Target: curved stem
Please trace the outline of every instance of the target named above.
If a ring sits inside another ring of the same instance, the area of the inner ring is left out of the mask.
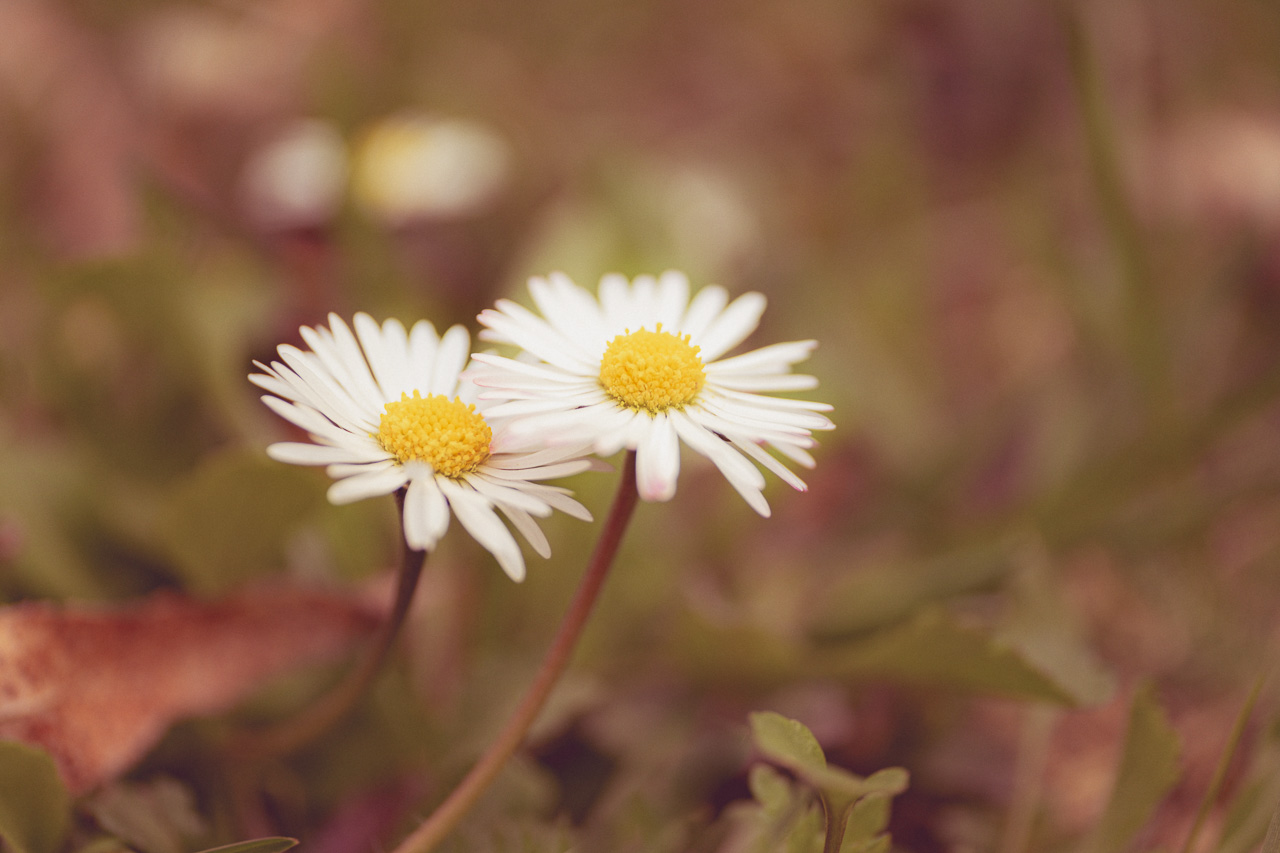
[[[264,729],[240,734],[233,742],[231,749],[234,755],[268,757],[288,754],[315,740],[348,714],[367,691],[381,670],[405,620],[426,558],[426,552],[412,549],[402,535],[402,557],[396,593],[391,612],[380,628],[367,655],[339,684],[296,716]],[[395,493],[402,526],[404,493],[402,489]]]
[[[497,776],[510,757],[520,746],[568,663],[610,568],[638,499],[635,477],[635,452],[628,451],[617,493],[588,566],[534,680],[504,727],[470,771],[434,812],[395,849],[392,853],[428,853],[452,831]]]

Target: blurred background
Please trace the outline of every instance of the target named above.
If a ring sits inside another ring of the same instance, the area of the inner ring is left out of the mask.
[[[468,324],[498,296],[525,300],[525,278],[559,269],[591,288],[602,273],[685,269],[695,283],[766,293],[771,306],[750,346],[815,337],[822,345],[809,365],[839,428],[822,439],[807,495],[771,486],[772,519],[757,519],[715,472],[689,458],[674,502],[642,507],[579,660],[524,760],[473,821],[464,850],[734,850],[733,807],[748,798],[746,712],[767,707],[806,722],[834,762],[861,774],[899,764],[913,773],[888,826],[902,851],[1065,849],[1097,835],[1142,684],[1182,745],[1157,809],[1124,837],[1143,849],[1182,845],[1252,684],[1266,672],[1280,636],[1280,7],[1251,0],[1021,3],[1010,0],[707,0],[703,2],[262,0],[253,3],[0,0],[0,592],[8,599],[128,601],[164,588],[210,599],[268,577],[358,589],[396,558],[392,501],[328,507],[323,473],[270,463],[262,448],[288,434],[244,379],[252,365],[331,312]],[[333,845],[352,827],[387,844],[462,772],[535,667],[589,550],[595,528],[557,517],[547,526],[555,554],[517,588],[456,530],[430,562],[404,656],[349,725],[257,782],[263,826]],[[1248,850],[1259,841],[1279,792],[1276,689],[1265,684],[1195,849]],[[177,780],[211,839],[239,837],[226,787],[209,768],[206,724],[182,724],[130,778]],[[268,687],[240,715],[282,716],[333,674],[322,667]],[[569,483],[601,518],[614,477],[589,473]]]

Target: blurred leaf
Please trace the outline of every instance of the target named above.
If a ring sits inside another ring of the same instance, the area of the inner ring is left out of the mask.
[[[42,750],[18,743],[0,741],[0,836],[15,853],[52,853],[59,848],[70,824],[70,796],[59,778],[56,766],[51,756]]]
[[[767,764],[756,764],[750,770],[748,776],[749,789],[755,799],[767,813],[775,816],[784,812],[793,799],[791,782],[771,766]]]
[[[1086,644],[1067,601],[1053,580],[1042,546],[1032,543],[1027,546],[1022,568],[1012,578],[1013,607],[1012,618],[1000,633],[1000,638],[1015,648],[1021,656],[1071,696],[1075,706],[1102,704],[1114,693],[1115,678],[1101,663]]]
[[[845,638],[894,623],[908,617],[922,605],[991,586],[1007,574],[1013,562],[1010,545],[1003,543],[998,546],[964,550],[936,558],[909,562],[895,561],[886,565],[861,566],[827,592],[812,619],[810,629],[817,640],[826,641]]]
[[[873,793],[862,798],[854,805],[847,824],[844,844],[846,849],[862,849],[858,846],[874,840],[884,832],[889,822],[892,795],[887,793]]]
[[[755,744],[764,756],[797,772],[815,769],[826,769],[826,760],[820,745],[806,726],[775,712],[753,712],[749,717]]]
[[[824,820],[821,808],[810,792],[796,787],[794,783],[773,771],[772,781],[765,784],[772,802],[768,804],[757,802],[735,804],[726,810],[725,818],[731,826],[730,839],[721,849],[747,851],[751,853],[819,853],[822,846]]]
[[[115,837],[106,836],[96,838],[88,843],[76,849],[75,853],[136,853],[127,844]]]
[[[17,580],[17,593],[37,596],[95,598],[104,596],[108,584],[94,575],[94,568],[76,543],[75,531],[87,508],[88,477],[85,462],[73,449],[43,441],[19,440],[0,424],[0,528],[17,543],[0,560],[7,586]]]
[[[891,837],[885,833],[874,838],[859,842],[848,843],[848,838],[842,848],[842,853],[889,853],[892,843]]]
[[[251,578],[277,570],[283,562],[283,542],[300,523],[324,505],[324,488],[313,472],[273,462],[258,451],[236,450],[208,460],[175,492],[160,521],[163,538],[189,588],[204,595],[229,590]]]
[[[205,823],[197,811],[193,796],[187,787],[173,779],[162,778],[141,784],[117,783],[106,787],[87,800],[84,807],[97,821],[103,829],[142,853],[183,853],[188,847],[186,840],[198,837],[206,831]]]
[[[942,685],[1070,706],[1076,704],[1076,696],[1036,666],[1020,651],[975,629],[959,625],[942,609],[928,609],[905,624],[890,628],[837,650],[826,651],[820,661],[823,669],[836,677],[886,677],[933,686]]]
[[[199,853],[281,853],[292,848],[299,843],[297,839],[286,837],[265,837],[257,839],[234,843],[204,850]]]
[[[243,592],[220,602],[193,601],[167,592],[117,608],[57,607],[39,602],[0,608],[0,737],[38,745],[52,754],[64,783],[74,792],[82,792],[120,774],[152,746],[176,718],[224,710],[271,677],[291,667],[329,657],[373,629],[382,609],[349,597],[280,585]]]
[[[1177,782],[1179,743],[1177,736],[1155,698],[1153,690],[1148,686],[1138,691],[1133,701],[1124,751],[1108,804],[1084,848],[1091,853],[1118,853],[1126,848],[1133,837],[1142,827],[1165,794]]]
[[[849,832],[846,821],[851,820],[861,802],[871,794],[885,799],[884,808],[887,821],[887,798],[906,789],[908,781],[908,773],[900,768],[890,768],[880,771],[865,779],[840,768],[829,766],[819,744],[806,726],[774,712],[757,712],[749,715],[755,745],[765,757],[791,770],[818,792],[824,803],[825,820],[837,827],[845,823],[846,840]],[[766,774],[753,779],[752,790],[764,793],[770,801],[761,801],[767,813],[777,815],[777,804],[781,801],[777,779]],[[859,813],[859,832],[876,819]],[[869,835],[862,834],[860,841],[869,841]]]

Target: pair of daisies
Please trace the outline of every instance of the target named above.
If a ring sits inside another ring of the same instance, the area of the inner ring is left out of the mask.
[[[480,314],[481,339],[522,348],[520,359],[471,353],[468,331],[456,325],[441,335],[424,319],[408,330],[394,318],[379,325],[366,314],[356,314],[351,328],[332,313],[329,325],[299,330],[310,351],[282,344],[278,360],[249,379],[269,394],[261,398],[273,411],[308,433],[313,443],[284,442],[269,446],[268,455],[285,463],[328,466],[330,502],[341,504],[403,490],[403,530],[410,547],[430,551],[447,529],[452,514],[517,582],[526,572],[520,547],[495,510],[499,510],[540,556],[549,557],[549,543],[535,521],[556,509],[587,521],[592,517],[565,489],[541,482],[591,469],[590,453],[606,457],[624,448],[636,451],[637,488],[644,501],[668,501],[676,492],[681,442],[709,459],[758,513],[769,515],[760,464],[800,491],[805,484],[765,448],[811,468],[812,431],[832,428],[825,404],[762,395],[814,388],[815,378],[789,372],[815,348],[816,341],[782,343],[721,359],[757,328],[766,300],[752,292],[731,301],[721,286],[704,287],[691,299],[687,276],[671,270],[658,277],[605,275],[595,297],[560,273],[530,280],[530,293],[542,316],[507,299]]]

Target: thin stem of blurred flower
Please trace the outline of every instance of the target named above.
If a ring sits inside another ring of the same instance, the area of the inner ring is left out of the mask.
[[[516,709],[486,751],[459,784],[430,816],[396,848],[392,853],[428,853],[447,837],[494,780],[521,744],[544,706],[553,688],[565,670],[615,557],[638,500],[635,469],[635,451],[628,451],[616,496],[586,570],[536,676]]]
[[[367,655],[337,686],[307,707],[303,712],[272,727],[240,734],[232,743],[231,753],[240,756],[264,757],[284,755],[299,749],[322,735],[347,716],[367,691],[380,672],[405,620],[425,562],[426,552],[411,548],[402,535],[402,557],[395,597],[391,612],[380,628]],[[395,493],[399,517],[403,526],[404,488]]]
[[[1191,853],[1195,848],[1195,843],[1211,808],[1216,802],[1230,766],[1242,739],[1247,725],[1267,677],[1266,672],[1257,678],[1238,715],[1208,787],[1202,799],[1191,828],[1181,849],[1181,853]]]

